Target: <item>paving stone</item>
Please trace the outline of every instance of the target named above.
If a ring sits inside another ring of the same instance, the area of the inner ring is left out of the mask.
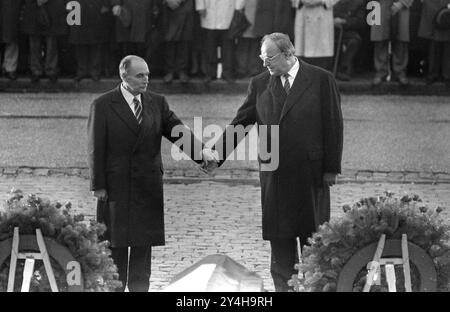
[[[3,171],[3,175],[13,176],[17,175],[18,171],[18,169],[16,168],[5,168]]]
[[[164,184],[165,200],[165,213],[166,245],[155,247],[152,252],[151,292],[163,290],[170,282],[174,276],[210,254],[223,253],[263,277],[265,290],[274,291],[270,273],[270,244],[262,240],[261,221],[260,186],[245,184],[235,185],[208,181],[190,184]],[[84,213],[87,220],[94,218],[96,201],[89,190],[89,181],[81,176],[67,176],[63,177],[49,176],[17,175],[19,176],[0,176],[0,203],[9,197],[7,193],[12,187],[20,188],[26,194],[33,193],[64,203],[68,201],[72,202],[73,213]],[[384,191],[391,191],[400,196],[405,193],[417,193],[432,210],[439,206],[444,207],[442,215],[446,220],[450,220],[450,190],[448,183],[428,184],[406,184],[379,182],[354,183],[338,184],[331,189],[331,216],[336,217],[343,214],[342,208],[344,204],[352,204],[364,197],[383,195]]]

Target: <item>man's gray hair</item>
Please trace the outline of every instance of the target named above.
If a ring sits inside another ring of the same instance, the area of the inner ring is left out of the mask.
[[[120,61],[119,68],[120,77],[127,73],[132,61],[135,60],[141,60],[145,62],[146,61],[142,58],[138,56],[134,55],[127,55]]]
[[[288,35],[282,33],[278,33],[276,32],[274,33],[268,34],[263,37],[261,41],[261,45],[267,40],[271,41],[278,47],[281,52],[287,56],[295,55],[295,49]]]

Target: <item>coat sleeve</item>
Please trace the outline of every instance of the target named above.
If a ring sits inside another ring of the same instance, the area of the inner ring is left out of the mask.
[[[235,126],[241,126],[245,128],[248,126],[256,123],[256,97],[257,93],[254,78],[250,82],[248,89],[247,96],[242,106],[238,110],[236,116],[226,128],[222,135],[216,142],[215,146],[213,147],[218,153],[220,157],[219,166],[221,166],[226,159],[233,151],[239,143],[246,136],[238,136],[235,130]],[[231,148],[227,148],[227,137],[229,141],[232,136],[232,143]],[[249,134],[247,132],[245,135]]]
[[[106,165],[106,151],[105,153],[107,139],[106,134],[106,121],[105,114],[103,110],[103,105],[96,101],[94,101],[91,105],[88,121],[88,161],[90,177],[90,190],[93,191],[102,189],[106,189],[105,167]]]
[[[201,140],[199,140],[189,128],[185,125],[183,123],[169,107],[169,106],[164,96],[163,99],[162,115],[163,121],[163,136],[168,139],[171,143],[175,144],[187,155],[194,161],[199,164],[202,163],[200,153],[204,146]],[[180,142],[188,142],[191,144],[177,144]],[[183,138],[184,135],[189,136],[189,139]]]
[[[321,91],[322,115],[324,156],[323,171],[329,173],[341,173],[341,165],[343,145],[343,120],[340,100],[340,96],[336,82],[332,75],[328,74],[326,79],[321,86]]]

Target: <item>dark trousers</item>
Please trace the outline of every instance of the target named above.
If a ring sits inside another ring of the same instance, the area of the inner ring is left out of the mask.
[[[428,57],[429,65],[428,74],[429,78],[435,78],[439,77],[441,72],[444,80],[450,80],[450,41],[442,42],[431,40],[429,44],[429,53]]]
[[[102,66],[101,55],[101,44],[95,44],[91,45],[76,45],[75,48],[77,63],[77,76],[86,76],[89,74],[93,77],[100,76]]]
[[[166,68],[168,73],[178,73],[182,72],[187,74],[187,70],[189,59],[189,41],[165,41],[166,52],[164,56],[165,60]]]
[[[44,38],[45,40],[45,59],[44,64],[45,74],[49,76],[53,75],[57,75],[58,71],[58,57],[57,40],[55,36],[51,36],[43,37],[39,35],[31,35],[29,38],[29,47],[30,69],[32,74],[37,76],[41,76],[44,72],[43,67],[41,61],[42,50],[41,39]]]
[[[221,45],[221,58],[223,77],[232,77],[233,65],[233,52],[234,42],[227,37],[228,30],[213,30],[205,29],[205,55],[207,67],[207,76],[214,78],[217,74],[217,65],[218,61],[217,54],[217,47]]]
[[[355,57],[361,46],[362,41],[361,37],[357,32],[353,31],[344,31],[342,39],[342,46],[340,54],[339,65],[339,71],[344,73],[350,76],[353,72]]]
[[[406,70],[408,63],[409,56],[408,54],[409,50],[408,46],[408,42],[404,42],[396,40],[391,40],[392,50],[392,71],[397,77],[402,76],[406,76]],[[389,67],[390,67],[389,60],[389,56],[388,49],[389,39],[388,40],[375,42],[374,49],[374,65],[376,72],[376,77],[384,77],[388,75]]]
[[[236,48],[235,61],[236,59],[236,72],[239,76],[243,77],[247,77],[257,75],[263,71],[263,64],[259,57],[260,51],[260,44],[258,38],[239,38]]]
[[[299,263],[298,247],[296,238],[287,238],[285,239],[276,239],[270,240],[271,250],[271,265],[270,269],[276,292],[286,292],[293,289],[287,284],[294,274],[298,274],[298,271],[294,268],[295,264]],[[300,237],[300,241],[301,249],[306,244],[307,238]]]
[[[117,291],[123,291],[128,281],[128,288],[130,292],[148,292],[150,283],[151,265],[151,246],[130,247],[130,254],[128,260],[128,247],[118,248],[111,248],[113,261],[118,268],[119,278],[122,282],[123,286],[121,289],[117,289]]]

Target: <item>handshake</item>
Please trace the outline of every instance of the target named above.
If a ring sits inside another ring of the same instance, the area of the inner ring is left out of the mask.
[[[209,174],[211,174],[212,173],[214,169],[218,167],[219,157],[219,156],[218,152],[209,148],[205,148],[201,151],[202,163],[199,168],[202,172]]]

